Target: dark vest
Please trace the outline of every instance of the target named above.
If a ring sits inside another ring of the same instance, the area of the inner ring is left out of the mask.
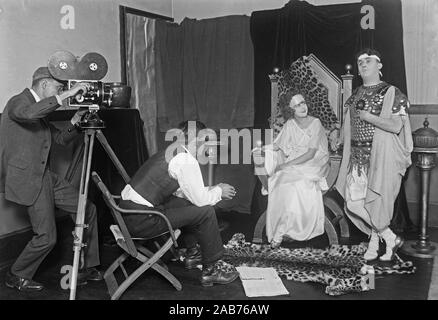
[[[145,162],[135,174],[130,183],[131,187],[145,199],[155,206],[159,206],[165,202],[167,198],[171,196],[179,187],[178,181],[174,179],[169,175],[168,170],[169,163],[165,160],[165,150],[155,154]]]

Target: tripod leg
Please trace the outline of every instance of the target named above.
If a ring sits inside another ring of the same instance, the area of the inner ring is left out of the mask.
[[[107,140],[101,130],[97,130],[96,135],[101,144],[117,169],[119,173],[123,178],[125,182],[125,183],[129,183],[130,179],[130,178],[123,166],[110,146]]]
[[[77,278],[80,259],[80,255],[83,244],[83,229],[88,226],[84,226],[85,216],[85,211],[88,193],[88,188],[91,166],[95,132],[91,130],[85,133],[84,140],[84,149],[82,171],[80,185],[79,198],[76,218],[75,229],[73,234],[74,238],[73,248],[74,252],[74,256],[70,288],[70,300],[74,300],[76,295]]]
[[[84,144],[80,144],[82,145],[78,146],[73,155],[73,158],[71,163],[70,164],[66,173],[65,178],[68,182],[71,182],[73,177],[77,170],[80,162],[80,160],[83,156],[84,148]]]

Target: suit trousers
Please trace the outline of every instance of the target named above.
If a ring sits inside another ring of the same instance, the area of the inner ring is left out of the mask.
[[[71,216],[75,221],[78,204],[79,194],[78,190],[69,183],[57,175],[46,168],[42,180],[42,187],[35,203],[27,208],[28,213],[34,234],[11,268],[11,272],[16,275],[26,279],[32,279],[38,268],[44,259],[55,246],[57,238],[55,215],[55,207],[70,213]],[[85,222],[89,227],[84,230],[83,243],[88,243],[84,250],[85,267],[91,267],[100,265],[99,256],[97,220],[96,208],[93,203],[88,202],[86,207]]]
[[[214,208],[210,206],[199,207],[184,199],[176,197],[172,197],[165,204],[152,208],[136,204],[132,201],[122,200],[119,206],[125,209],[154,210],[162,212],[169,220],[173,228],[181,229],[184,240],[187,247],[192,247],[197,243],[199,244],[204,265],[213,263],[221,258],[224,250],[222,241]],[[124,219],[129,231],[133,237],[154,237],[168,230],[167,225],[163,219],[157,216],[128,214],[124,214]]]

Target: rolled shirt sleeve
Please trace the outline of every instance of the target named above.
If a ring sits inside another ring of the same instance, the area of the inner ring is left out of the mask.
[[[190,153],[178,153],[170,162],[168,171],[171,176],[178,181],[180,187],[175,194],[175,195],[180,197],[183,196],[192,203],[197,206],[214,205],[221,200],[222,193],[222,189],[219,187],[210,188],[205,186],[199,164],[195,158]]]

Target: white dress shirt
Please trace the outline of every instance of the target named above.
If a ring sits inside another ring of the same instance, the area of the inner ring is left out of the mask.
[[[29,89],[34,98],[37,103],[40,101],[41,101],[41,99],[37,94],[31,87],[30,89]]]
[[[187,199],[193,204],[199,207],[209,205],[214,205],[221,200],[222,194],[222,189],[218,186],[211,188],[205,186],[198,161],[189,153],[187,149],[183,146],[186,151],[178,154],[169,161],[168,171],[169,175],[176,180],[177,180],[180,188],[174,193],[175,196]],[[123,200],[129,200],[135,203],[148,206],[153,207],[151,203],[145,199],[140,195],[128,184],[122,191],[121,196]]]

